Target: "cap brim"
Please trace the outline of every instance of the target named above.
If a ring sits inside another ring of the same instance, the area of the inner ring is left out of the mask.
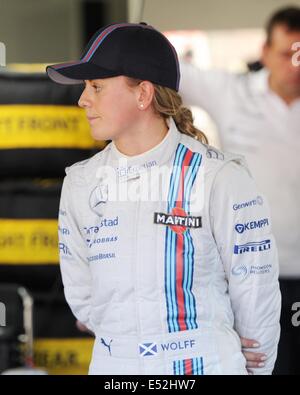
[[[107,78],[112,77],[120,75],[114,71],[105,69],[101,67],[90,62],[74,62],[72,63],[68,63],[51,65],[46,67],[46,71],[50,79],[57,83],[69,85],[80,84],[84,82],[84,80],[91,80],[96,79]]]

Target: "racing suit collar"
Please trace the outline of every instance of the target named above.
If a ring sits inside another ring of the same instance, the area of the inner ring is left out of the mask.
[[[111,146],[111,152],[113,160],[119,161],[120,160],[126,160],[129,166],[143,166],[148,163],[151,163],[159,166],[169,161],[169,160],[174,153],[179,142],[181,138],[181,134],[178,130],[174,121],[172,117],[168,121],[169,125],[169,129],[166,135],[162,141],[157,145],[148,151],[138,155],[134,156],[127,156],[121,153],[112,141]]]

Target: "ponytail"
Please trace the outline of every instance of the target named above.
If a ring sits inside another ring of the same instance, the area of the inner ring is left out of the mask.
[[[208,144],[208,140],[205,134],[194,126],[193,121],[192,112],[187,108],[182,105],[182,100],[180,95],[175,91],[169,88],[160,86],[154,84],[155,92],[153,103],[153,106],[156,112],[163,116],[164,118],[173,117],[178,130],[182,133],[192,137],[202,142],[203,143]]]
[[[156,113],[161,116],[165,119],[172,117],[174,120],[178,130],[182,133],[194,138],[205,144],[208,144],[208,140],[205,134],[194,126],[193,121],[192,112],[187,108],[182,105],[182,98],[175,90],[165,87],[159,85],[153,84],[155,92],[152,105]],[[141,80],[135,80],[128,77],[129,83],[133,83],[137,84],[141,82]]]

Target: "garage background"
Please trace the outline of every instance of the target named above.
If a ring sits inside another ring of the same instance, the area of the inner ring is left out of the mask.
[[[34,366],[43,368],[50,374],[86,374],[94,338],[77,330],[74,318],[65,302],[58,263],[57,238],[57,217],[60,193],[65,167],[73,163],[91,156],[105,146],[105,142],[96,143],[91,139],[83,111],[76,106],[82,87],[63,87],[50,82],[44,72],[45,65],[78,58],[87,41],[97,29],[110,23],[124,21],[136,22],[145,21],[164,31],[192,30],[213,31],[230,31],[234,29],[252,29],[263,28],[266,20],[275,9],[287,5],[287,0],[143,0],[49,0],[42,2],[38,0],[0,0],[0,42],[5,45],[7,67],[0,67],[0,284],[19,284],[27,288],[34,300],[33,328],[34,338]],[[0,369],[9,368],[22,364],[19,338],[0,331],[0,348],[9,345],[18,348],[1,359]],[[7,315],[11,320],[7,325],[13,325],[17,308],[15,303],[6,303]],[[300,0],[290,2],[300,7]]]

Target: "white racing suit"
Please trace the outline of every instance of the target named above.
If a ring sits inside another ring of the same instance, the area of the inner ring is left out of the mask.
[[[146,153],[132,157],[126,157],[119,152],[113,143],[90,159],[76,164],[67,169],[62,192],[59,221],[59,241],[61,269],[66,298],[75,316],[96,334],[89,374],[151,374],[155,375],[208,374],[247,374],[239,336],[255,339],[262,345],[256,351],[265,352],[268,357],[265,368],[253,369],[254,373],[271,374],[275,362],[279,337],[280,295],[278,280],[277,250],[271,231],[271,222],[266,199],[259,192],[241,157],[223,153],[179,132],[172,119],[168,133],[160,144]],[[167,171],[159,176],[161,170]]]

